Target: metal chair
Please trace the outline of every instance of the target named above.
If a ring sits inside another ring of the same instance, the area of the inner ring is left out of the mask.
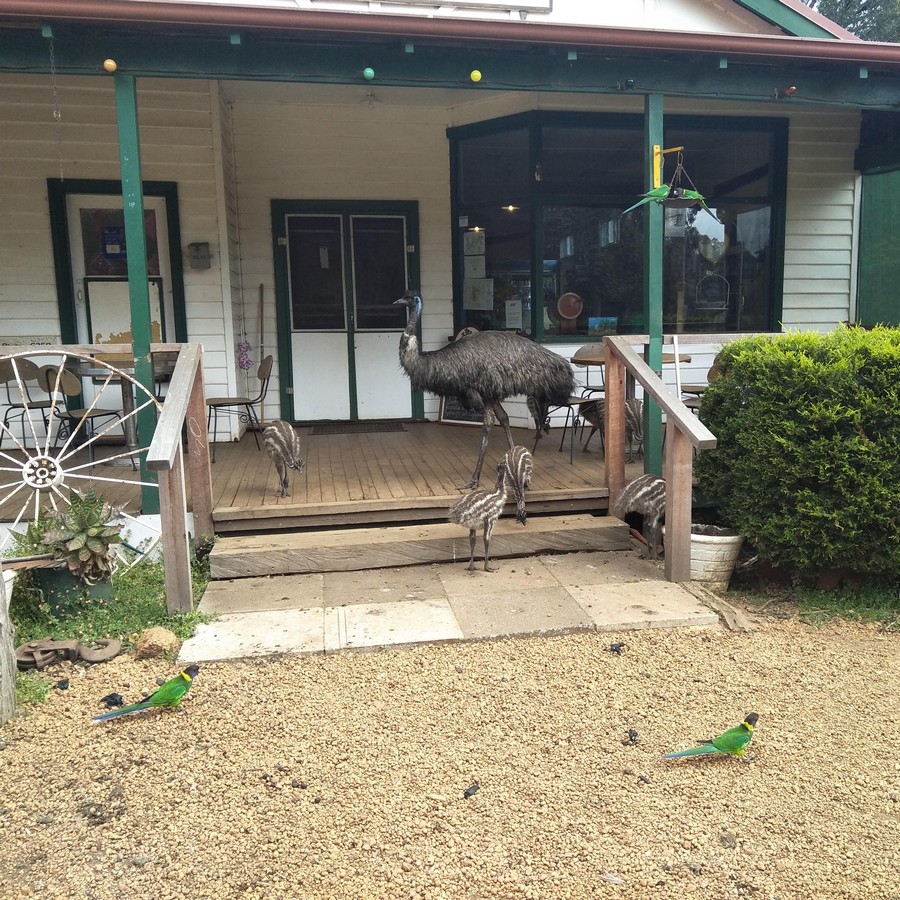
[[[32,386],[39,386],[39,367],[29,359],[20,358],[15,360],[9,359],[0,360],[0,381],[5,386],[6,406],[3,419],[3,429],[0,433],[0,448],[7,433],[13,434],[9,428],[11,421],[17,419],[21,420],[23,442],[27,441],[25,430],[25,420],[30,410],[39,410],[46,429],[48,427],[50,414],[53,404],[49,397],[39,398],[32,395]]]
[[[581,396],[585,397],[597,394],[605,394],[604,365],[600,365],[595,361],[589,361],[605,356],[605,349],[603,343],[594,343],[581,346],[571,358],[572,365],[585,369],[585,383],[581,390]],[[590,372],[592,366],[599,371],[599,384],[592,386]]]
[[[258,433],[261,429],[259,416],[256,407],[261,409],[267,392],[273,365],[273,355],[268,355],[261,362],[257,371],[260,387],[258,395],[252,398],[248,397],[229,397],[207,398],[206,403],[208,407],[208,432],[212,423],[212,462],[215,463],[215,445],[217,433],[217,422],[219,411],[224,411],[230,414],[231,409],[242,410],[238,412],[240,421],[254,427],[254,436],[258,450],[261,450]]]
[[[100,436],[95,430],[101,420],[118,420],[121,424],[124,409],[113,409],[90,405],[73,407],[69,405],[69,398],[76,398],[80,401],[83,389],[81,379],[73,371],[53,365],[44,365],[38,371],[38,384],[51,398],[52,414],[61,421],[54,443],[54,453],[58,447],[61,439],[68,439],[83,427],[87,446],[89,462],[93,465],[94,459],[93,447],[96,438]],[[132,465],[136,468],[136,462],[132,460]],[[62,402],[57,402],[61,395]]]

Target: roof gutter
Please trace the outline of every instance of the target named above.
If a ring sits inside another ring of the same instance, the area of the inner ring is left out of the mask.
[[[136,26],[150,28],[162,25],[264,31],[276,31],[282,34],[308,33],[332,36],[418,38],[569,46],[618,52],[649,51],[720,54],[733,58],[801,60],[871,65],[900,66],[900,44],[764,35],[723,34],[555,24],[524,21],[494,21],[357,13],[168,2],[103,0],[5,0],[0,0],[0,21],[96,23],[114,26]]]

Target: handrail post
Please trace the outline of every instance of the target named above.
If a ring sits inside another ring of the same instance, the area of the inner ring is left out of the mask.
[[[167,609],[169,613],[190,613],[193,607],[190,555],[185,517],[186,499],[182,448],[179,442],[171,470],[164,469],[159,471],[159,492],[161,520],[163,524],[163,543]]]
[[[671,415],[666,421],[666,449],[665,458],[666,502],[665,575],[668,581],[681,582],[690,580],[691,559],[692,469],[693,448],[688,438],[677,426]]]
[[[626,367],[616,348],[604,338],[606,357],[605,408],[604,436],[605,444],[605,471],[611,509],[615,502],[625,485],[625,381]]]
[[[202,355],[191,386],[188,402],[186,419],[188,448],[188,463],[192,492],[192,507],[194,519],[195,540],[198,544],[210,540],[214,537],[213,506],[209,447],[206,411],[206,403],[202,361]]]

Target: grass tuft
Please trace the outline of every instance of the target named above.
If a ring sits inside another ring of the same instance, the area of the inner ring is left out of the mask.
[[[52,682],[49,678],[34,671],[19,671],[16,676],[15,697],[17,710],[21,711],[23,707],[36,706],[43,702],[52,687]]]
[[[56,639],[77,639],[84,642],[105,638],[120,639],[126,648],[133,646],[141,632],[153,626],[162,626],[172,631],[182,640],[190,637],[200,622],[210,621],[211,617],[196,610],[186,615],[169,615],[166,609],[164,563],[159,561],[141,563],[127,571],[118,573],[113,577],[114,597],[108,600],[84,598],[73,601],[63,613],[55,614],[48,600],[24,572],[16,580],[10,607],[10,615],[16,630],[16,645],[50,636]],[[209,579],[208,561],[203,558],[192,565],[192,584],[195,603],[199,601]]]

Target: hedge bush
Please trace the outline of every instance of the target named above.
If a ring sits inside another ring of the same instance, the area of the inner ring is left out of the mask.
[[[841,326],[829,334],[799,333],[742,339],[725,346],[717,357],[723,373],[704,393],[699,415],[718,438],[718,448],[700,453],[695,470],[702,490],[720,503],[723,516],[751,542],[766,561],[809,577],[829,568],[846,568],[859,574],[900,576],[900,329],[881,327],[869,330]]]

